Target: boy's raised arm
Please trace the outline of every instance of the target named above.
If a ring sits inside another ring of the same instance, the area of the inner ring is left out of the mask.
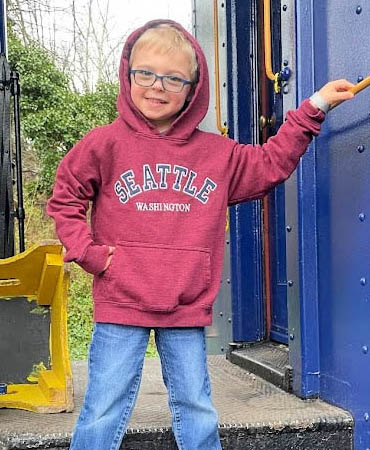
[[[241,144],[235,144],[231,157],[231,176],[228,203],[230,205],[263,197],[268,191],[288,178],[296,167],[301,157],[309,145],[313,137],[319,134],[325,115],[318,107],[319,105],[314,106],[315,96],[312,100],[306,99],[297,110],[288,112],[286,120],[277,133],[261,146],[256,146]],[[325,85],[318,93],[322,103],[327,105],[328,109],[337,102],[353,98],[353,94],[347,90],[354,85],[345,80],[336,80]]]
[[[46,210],[48,215],[54,218],[58,237],[66,249],[65,262],[75,261],[85,270],[93,274],[97,274],[102,272],[110,250],[107,246],[94,244],[91,234],[91,230],[87,223],[86,214],[89,207],[89,201],[96,195],[100,180],[97,157],[91,146],[92,141],[90,132],[72,148],[62,160],[57,170],[55,184],[52,197],[49,199]]]
[[[262,198],[268,191],[288,178],[296,167],[301,156],[305,152],[313,137],[319,135],[321,123],[324,119],[325,115],[311,104],[307,98],[298,109],[287,113],[287,119],[281,127],[276,135],[271,137],[265,144],[256,146],[241,144],[236,144],[231,158],[232,174],[229,191],[229,205],[246,201]]]

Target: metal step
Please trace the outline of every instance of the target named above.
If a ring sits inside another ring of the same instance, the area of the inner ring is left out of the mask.
[[[242,345],[231,343],[227,357],[231,362],[277,386],[286,391],[291,393],[292,387],[292,369],[289,363],[289,353],[288,346],[269,341]]]
[[[349,413],[319,400],[304,401],[284,391],[231,363],[223,356],[210,356],[208,361],[212,387],[213,401],[219,413],[220,433],[223,450],[234,450],[290,450],[339,450],[352,450],[353,420]],[[49,414],[37,414],[20,410],[0,409],[0,450],[20,450],[31,449],[68,450],[71,434],[81,406],[87,379],[87,366],[85,362],[75,362],[72,366],[74,375],[75,401],[75,410],[71,413]],[[171,430],[171,419],[167,403],[167,392],[162,380],[160,362],[157,358],[146,359],[144,366],[143,379],[137,403],[130,421],[129,428],[121,448],[123,450],[177,450]]]

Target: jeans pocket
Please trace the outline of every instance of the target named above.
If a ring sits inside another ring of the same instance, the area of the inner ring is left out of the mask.
[[[211,275],[210,270],[210,248],[192,247],[124,241],[119,241],[117,245],[110,265],[102,276],[108,294],[112,297],[125,303],[132,303],[141,309],[161,312],[172,311],[180,304],[188,304],[196,301],[209,288]]]

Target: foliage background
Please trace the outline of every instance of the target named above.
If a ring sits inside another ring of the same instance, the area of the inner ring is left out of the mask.
[[[47,238],[56,238],[53,221],[45,214],[46,202],[52,191],[56,168],[61,159],[78,140],[91,129],[97,126],[112,122],[117,117],[116,100],[119,87],[117,83],[99,81],[94,91],[83,93],[73,91],[70,87],[68,74],[64,72],[58,67],[52,54],[33,40],[26,45],[13,32],[11,22],[8,27],[9,62],[12,69],[20,72],[21,98],[20,106],[21,112],[21,128],[22,140],[25,206],[26,214],[25,230],[26,248]],[[83,359],[87,357],[92,328],[92,301],[91,294],[92,276],[84,272],[79,266],[72,264],[68,311],[69,344],[71,359]],[[146,356],[157,356],[152,333]]]
[[[20,72],[21,98],[21,108],[23,147],[26,153],[33,152],[37,163],[32,174],[36,176],[38,191],[50,195],[54,179],[56,168],[61,159],[72,146],[90,130],[97,126],[112,122],[118,116],[115,104],[119,88],[118,83],[99,82],[94,92],[81,93],[72,91],[69,86],[68,75],[58,68],[50,53],[36,42],[32,42],[26,47],[12,31],[11,26],[8,33],[9,51],[9,59],[12,69]]]

